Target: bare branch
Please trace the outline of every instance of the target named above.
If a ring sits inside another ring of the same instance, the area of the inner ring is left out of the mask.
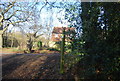
[[[3,33],[8,29],[9,25],[8,23],[7,26],[4,27],[3,32]]]
[[[27,20],[20,20],[22,21],[18,21],[9,23],[9,24],[13,24],[13,25],[17,23],[25,22]]]
[[[49,1],[45,0],[45,4],[41,7],[40,12],[41,12],[44,7],[49,3],[47,2]]]
[[[11,2],[13,3],[9,5],[9,7],[2,13],[5,14],[7,12],[14,6],[15,2]]]
[[[36,38],[37,38],[45,34],[41,34],[35,37]]]
[[[56,6],[54,5],[57,1],[57,0],[53,2],[50,4],[48,1],[48,3],[50,6],[60,8],[60,6]]]
[[[12,15],[5,19],[6,20],[8,20],[14,16],[18,10],[16,10]]]
[[[39,29],[32,35],[35,37],[37,33],[39,30]]]
[[[0,24],[2,22],[4,18],[3,15],[0,15]]]

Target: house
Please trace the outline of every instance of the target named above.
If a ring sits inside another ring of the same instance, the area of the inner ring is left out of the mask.
[[[63,27],[58,27],[54,27],[52,34],[51,41],[55,42],[62,41],[62,39]],[[71,27],[64,27],[65,28],[65,32],[75,32],[75,28],[73,27],[69,28]]]
[[[69,28],[71,27],[54,27],[52,33],[51,42],[50,40],[49,46],[55,48],[57,48],[56,44],[54,43],[62,41],[62,38],[63,28],[65,28],[65,32],[75,32],[75,28],[73,27]],[[67,34],[66,37],[68,37]],[[67,38],[66,41],[68,41]]]

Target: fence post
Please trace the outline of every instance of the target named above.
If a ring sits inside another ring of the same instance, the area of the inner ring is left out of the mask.
[[[64,72],[64,58],[65,46],[65,28],[63,28],[62,39],[61,48],[61,52],[60,65],[60,73],[63,74]]]

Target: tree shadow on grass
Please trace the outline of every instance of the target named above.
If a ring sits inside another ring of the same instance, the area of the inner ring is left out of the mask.
[[[71,71],[70,70],[66,72],[63,74],[61,74],[59,73],[60,69],[60,55],[58,54],[42,55],[37,55],[31,54],[33,55],[17,55],[11,56],[7,58],[3,58],[3,65],[2,63],[3,71],[3,79],[10,79],[19,78],[23,80],[26,79],[38,79],[36,80],[41,79],[39,80],[46,79],[72,79],[72,81],[74,81],[74,78]],[[21,77],[19,74],[21,71],[23,75]]]
[[[32,59],[33,59],[33,57],[25,55],[19,55],[15,54],[17,55],[13,55],[3,58],[2,61],[2,75],[3,79],[4,77],[9,75],[10,74],[19,67],[24,64],[28,61]],[[38,58],[39,57],[34,57],[34,59]]]
[[[74,81],[74,78],[71,72],[69,71],[68,73],[68,71],[63,74],[60,74],[59,70],[60,72],[60,55],[54,55],[47,57],[47,58],[44,63],[44,64],[41,65],[39,69],[39,71],[35,78],[36,79],[73,79],[73,81]]]

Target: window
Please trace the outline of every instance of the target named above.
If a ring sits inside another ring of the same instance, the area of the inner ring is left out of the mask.
[[[58,34],[55,34],[55,38],[59,37],[58,36]]]

